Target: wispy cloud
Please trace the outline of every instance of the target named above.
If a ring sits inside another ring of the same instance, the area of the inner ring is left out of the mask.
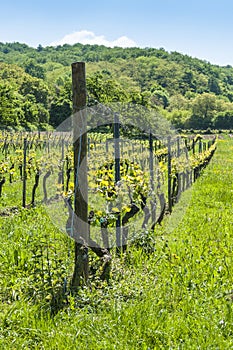
[[[137,47],[138,45],[131,39],[126,36],[122,36],[112,41],[105,39],[107,38],[103,35],[97,35],[93,32],[85,30],[80,31],[65,35],[62,39],[50,43],[50,46],[56,46],[61,45],[68,44],[72,45],[76,43],[87,44],[92,44],[103,45],[108,47],[112,47],[117,46],[125,48],[126,47]]]

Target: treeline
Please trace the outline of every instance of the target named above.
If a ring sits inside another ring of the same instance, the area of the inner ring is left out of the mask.
[[[72,110],[71,73],[70,64],[75,61],[87,61],[87,75],[88,105],[118,101],[139,104],[156,110],[173,123],[175,127],[186,129],[233,129],[233,68],[229,66],[221,67],[202,60],[175,52],[168,53],[164,49],[144,48],[108,48],[104,46],[75,44],[52,47],[43,47],[39,45],[36,49],[20,43],[0,43],[0,128],[25,128],[31,130],[35,128],[46,129],[51,126],[55,127],[70,115]]]

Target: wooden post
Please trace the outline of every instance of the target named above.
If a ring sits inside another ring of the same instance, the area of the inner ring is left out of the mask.
[[[177,158],[181,157],[180,156],[181,151],[180,150],[180,138],[178,135],[177,140]]]
[[[202,153],[202,140],[199,140],[199,153]]]
[[[119,143],[120,131],[119,117],[117,113],[115,113],[114,116],[114,140],[115,160],[115,183],[117,184],[120,180],[120,147]],[[120,214],[119,214],[116,221],[116,244],[117,252],[119,252],[121,244],[121,218]]]
[[[150,173],[150,177],[151,187],[153,191],[154,189],[154,164],[153,147],[153,136],[151,132],[149,134],[149,163]]]
[[[156,219],[156,214],[155,209],[156,211],[156,205],[154,193],[154,156],[153,151],[154,147],[153,136],[151,132],[149,134],[149,160],[150,178],[150,184],[152,192],[152,196],[151,203],[152,223],[154,223]]]
[[[64,138],[62,135],[62,142],[61,146],[62,150],[61,161],[61,177],[62,191],[64,191]]]
[[[193,154],[195,154],[195,140],[193,138],[192,142],[192,146]]]
[[[106,145],[106,152],[108,155],[109,149],[108,145],[108,141],[107,139],[105,143]]]
[[[170,214],[172,211],[172,201],[171,194],[172,196],[171,187],[171,156],[171,138],[172,137],[168,136],[168,210]]]
[[[87,140],[88,146],[87,144],[88,150],[88,157],[90,157],[90,140],[89,136]]]
[[[89,240],[88,209],[88,199],[87,176],[87,128],[86,113],[85,109],[86,105],[86,87],[85,64],[84,62],[77,62],[72,64],[72,79],[73,101],[73,139],[74,161],[74,181],[75,185],[74,202],[74,228],[73,226],[75,242],[75,266],[71,285],[74,293],[83,284],[81,283],[88,284],[88,249],[87,247]]]
[[[24,209],[26,206],[26,180],[27,176],[26,171],[27,159],[26,161],[27,149],[27,140],[28,139],[24,138],[23,147],[23,186],[22,201],[22,205]]]

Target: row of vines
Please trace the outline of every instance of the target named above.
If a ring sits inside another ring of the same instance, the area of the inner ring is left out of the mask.
[[[158,139],[151,134],[146,137],[135,139],[119,138],[118,143],[120,157],[119,162],[119,178],[116,183],[115,152],[116,145],[113,133],[109,129],[109,133],[89,133],[87,154],[88,162],[89,222],[93,229],[93,233],[99,244],[104,244],[105,248],[109,248],[115,244],[115,231],[116,221],[120,218],[122,229],[120,245],[125,246],[128,238],[128,227],[124,229],[130,223],[133,231],[140,227],[154,229],[156,224],[161,222],[165,214],[172,211],[173,205],[178,202],[181,193],[191,186],[200,174],[201,170],[208,164],[216,148],[216,137],[209,137],[205,139],[198,135],[192,137],[178,136],[174,138]],[[4,206],[23,206],[29,208],[42,203],[46,205],[50,211],[53,218],[59,217],[59,226],[67,232],[67,220],[71,220],[74,189],[74,180],[72,135],[68,133],[55,133],[30,133],[2,134],[0,138],[0,196],[5,197]],[[97,238],[100,228],[101,234]]]
[[[202,169],[207,165],[214,153],[217,141],[213,136],[203,138],[199,135],[192,136],[179,135],[174,137],[158,138],[151,134],[134,138],[126,137],[122,134],[116,141],[113,130],[110,126],[107,132],[89,132],[87,147],[88,183],[88,214],[89,236],[88,242],[80,241],[89,257],[89,266],[93,279],[110,280],[113,247],[117,247],[117,251],[124,252],[130,243],[136,242],[141,232],[147,233],[161,223],[164,217],[171,212],[173,207],[179,200],[182,192],[189,188],[198,177]],[[13,214],[22,213],[21,207],[25,207],[24,215],[29,211],[43,206],[56,227],[76,240],[76,219],[73,208],[75,194],[72,134],[67,132],[55,132],[51,133],[30,133],[0,134],[0,182],[1,186],[0,209],[0,216],[8,216]],[[35,252],[36,266],[40,266],[41,280],[44,284],[44,273],[52,274],[51,269],[46,270],[50,260],[50,251],[47,243],[45,248],[42,242],[38,242],[39,252]],[[66,294],[68,286],[66,282],[72,278],[69,271],[62,271],[63,284],[62,291]],[[47,293],[53,295],[53,284],[49,282]],[[57,305],[56,292],[51,300]],[[67,255],[73,259],[69,247]],[[116,146],[118,150],[118,159],[116,159]],[[119,166],[117,175],[116,160]]]

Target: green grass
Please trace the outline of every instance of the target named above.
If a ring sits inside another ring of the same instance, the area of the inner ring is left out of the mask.
[[[92,280],[92,290],[82,290],[75,296],[59,297],[64,284],[65,279],[70,280],[72,272],[73,245],[65,235],[57,231],[46,216],[43,208],[24,210],[18,215],[7,218],[1,218],[0,273],[1,308],[0,313],[0,349],[143,349],[233,349],[233,266],[232,262],[233,232],[233,142],[229,140],[220,140],[214,158],[193,187],[182,195],[181,201],[174,209],[172,216],[164,221],[162,227],[157,227],[154,234],[148,233],[137,237],[125,256],[114,257],[110,284],[101,283],[97,280]],[[53,302],[54,295],[63,307],[55,313],[51,313],[54,306]]]

